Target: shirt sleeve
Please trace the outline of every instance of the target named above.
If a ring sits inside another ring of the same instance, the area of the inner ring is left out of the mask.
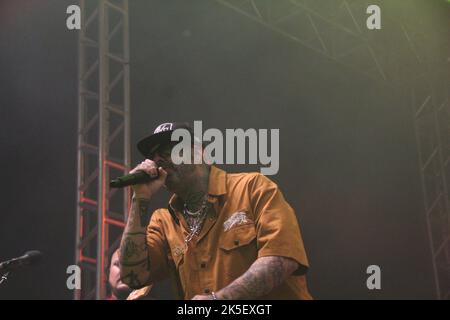
[[[309,265],[300,230],[296,215],[293,209],[287,202],[276,184],[263,175],[258,174],[255,178],[251,187],[251,202],[255,217],[255,222],[257,234],[257,239],[258,257],[271,256],[281,256],[293,259],[299,263],[299,267],[294,274],[299,275],[306,273]]]
[[[149,256],[150,273],[149,284],[156,280],[161,280],[169,276],[168,253],[168,247],[166,239],[163,228],[163,220],[161,216],[161,210],[159,209],[154,211],[149,224],[147,228],[147,244]]]

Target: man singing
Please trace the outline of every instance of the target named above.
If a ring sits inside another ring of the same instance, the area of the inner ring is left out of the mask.
[[[121,279],[132,288],[139,288],[170,276],[175,285],[179,299],[311,299],[306,283],[305,274],[308,268],[308,262],[295,213],[287,202],[276,184],[259,173],[247,173],[229,174],[222,170],[206,163],[196,164],[174,164],[171,157],[172,148],[177,142],[171,142],[171,133],[178,128],[192,129],[187,125],[182,123],[166,123],[157,127],[153,134],[138,142],[138,149],[147,158],[130,172],[143,171],[153,177],[159,177],[147,183],[132,186],[134,192],[130,214],[120,246]],[[149,209],[152,199],[164,185],[173,194],[166,209],[159,209],[151,213]],[[193,145],[192,152],[203,152],[196,149]]]

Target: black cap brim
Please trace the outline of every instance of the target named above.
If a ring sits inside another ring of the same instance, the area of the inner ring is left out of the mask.
[[[170,131],[166,131],[155,134],[153,134],[142,139],[138,142],[137,147],[141,154],[145,157],[149,157],[160,146],[167,143],[171,142],[171,136],[173,131],[171,129]]]
[[[193,136],[193,132],[189,123],[183,122],[172,122],[170,123],[164,123],[159,125],[154,131],[154,133],[142,139],[138,142],[137,147],[140,152],[143,156],[147,158],[152,157],[154,153],[159,147],[172,141],[171,138],[173,132],[178,129],[184,129],[189,131],[192,137]]]

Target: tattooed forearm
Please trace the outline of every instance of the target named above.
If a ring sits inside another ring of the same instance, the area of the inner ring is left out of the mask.
[[[135,289],[142,287],[144,284],[141,283],[136,274],[132,271],[129,271],[131,272],[125,275],[121,278],[123,282],[127,284],[130,288],[137,288]]]
[[[149,224],[151,213],[149,208],[150,206],[149,200],[145,199],[138,199],[139,205],[139,211],[140,223],[142,227],[146,227]]]
[[[129,235],[131,234],[127,234],[124,239],[124,242],[122,250],[123,260],[125,261],[129,261],[136,257],[140,257],[142,252],[146,250],[146,246],[145,242],[141,242],[139,243],[135,240],[132,238],[134,237]]]
[[[121,280],[132,288],[138,288],[145,284],[149,277],[149,263],[147,246],[146,241],[146,229],[150,219],[151,213],[149,209],[150,205],[148,199],[139,199],[133,198],[130,214],[125,228],[120,247],[120,254],[119,259],[121,267]]]
[[[217,292],[216,294],[219,299],[254,299],[263,296],[271,292],[275,288],[282,284],[299,266],[297,262],[289,258],[274,256],[264,257],[258,258],[244,274],[231,283],[231,284]]]

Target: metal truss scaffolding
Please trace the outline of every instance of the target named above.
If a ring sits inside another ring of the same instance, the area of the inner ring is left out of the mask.
[[[447,24],[442,23],[443,30],[430,29],[430,20],[437,18],[419,11],[423,8],[409,5],[399,5],[399,1],[379,0],[375,2],[382,8],[382,31],[368,30],[366,26],[366,8],[374,2],[369,0],[215,0],[220,4],[286,38],[358,73],[369,77],[394,89],[405,93],[405,101],[412,103],[414,124],[417,140],[424,200],[437,298],[450,300],[450,208],[449,204],[450,158],[450,111],[448,94],[450,87],[449,75],[450,71],[450,49]]]
[[[437,297],[441,299],[450,299],[450,200],[449,196],[450,180],[450,108],[448,92],[450,81],[443,81],[436,80],[431,82],[427,79],[416,80],[416,85],[411,88],[411,103],[419,154],[420,176],[421,176],[428,233],[429,234]]]
[[[106,272],[108,258],[118,246],[126,219],[130,200],[129,191],[109,190],[109,180],[122,175],[130,169],[130,107],[129,84],[129,35],[128,0],[80,0],[82,26],[79,35],[79,103],[78,136],[77,224],[76,243],[76,262],[81,270],[81,288],[75,292],[75,299],[104,299],[106,294]]]
[[[382,9],[382,30],[369,30],[366,25],[367,14],[366,10],[374,1],[366,0],[215,0],[218,3],[258,23],[288,40],[307,48],[356,72],[367,76],[375,80],[381,80],[391,86],[396,86],[408,79],[422,77],[425,73],[442,71],[440,62],[430,65],[431,69],[424,69],[417,73],[417,62],[423,58],[422,52],[423,47],[414,45],[412,39],[422,40],[430,37],[425,28],[421,28],[426,22],[399,14],[398,1],[380,0],[375,1]],[[433,43],[429,40],[427,50],[440,50],[433,45],[442,46],[442,43]]]

